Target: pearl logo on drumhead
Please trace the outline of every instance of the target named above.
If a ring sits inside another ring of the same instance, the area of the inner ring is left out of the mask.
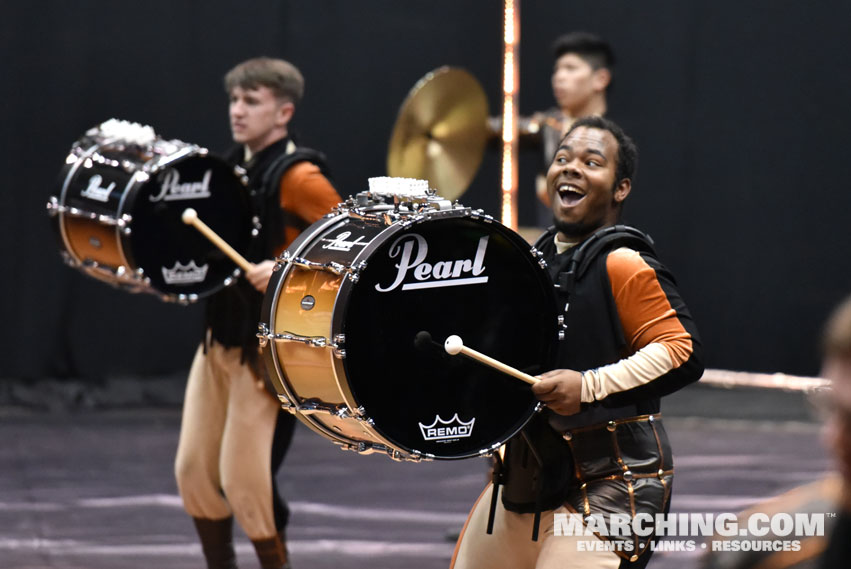
[[[175,262],[175,265],[171,269],[164,267],[161,268],[164,280],[168,284],[190,284],[203,282],[205,280],[209,266],[205,264],[200,267],[198,267],[193,259],[187,265],[183,265],[179,262]]]
[[[80,192],[80,196],[101,202],[107,202],[111,193],[116,188],[116,183],[114,182],[110,183],[108,187],[102,187],[101,184],[103,180],[102,176],[96,174],[90,178],[86,189]]]
[[[425,441],[442,441],[447,442],[463,438],[471,437],[475,421],[475,417],[466,422],[461,421],[456,412],[453,417],[448,421],[441,418],[439,414],[435,416],[434,420],[430,425],[418,424]]]
[[[171,169],[163,176],[160,194],[149,196],[150,202],[202,199],[210,198],[211,194],[209,189],[212,170],[208,169],[204,174],[202,180],[194,182],[185,182],[181,183],[179,172],[175,169]]]
[[[401,290],[410,290],[481,284],[488,283],[488,276],[481,276],[485,270],[484,262],[489,236],[480,237],[474,258],[437,261],[433,264],[425,262],[428,252],[428,244],[425,238],[415,232],[399,237],[392,245],[389,252],[390,259],[399,258],[395,280],[388,286],[383,288],[377,284],[374,288],[380,292],[389,292],[401,286]],[[410,272],[415,282],[405,281]]]
[[[331,239],[327,238],[321,239],[327,243],[322,246],[323,249],[341,251],[347,252],[351,251],[353,247],[358,246],[363,247],[369,243],[366,241],[361,241],[365,238],[362,235],[351,241],[346,240],[351,236],[351,231],[346,231]]]

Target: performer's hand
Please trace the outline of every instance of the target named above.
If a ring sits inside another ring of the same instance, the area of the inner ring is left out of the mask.
[[[559,369],[547,372],[538,376],[539,382],[531,386],[534,395],[556,413],[563,415],[571,415],[577,413],[580,409],[582,377],[580,372],[566,369]]]
[[[274,260],[265,260],[253,266],[250,270],[245,273],[246,278],[254,288],[264,294],[276,263]]]

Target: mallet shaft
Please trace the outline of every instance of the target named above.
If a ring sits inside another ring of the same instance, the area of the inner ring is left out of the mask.
[[[234,249],[199,218],[194,210],[185,210],[182,221],[194,227],[232,260],[245,272],[249,271],[253,265]]]

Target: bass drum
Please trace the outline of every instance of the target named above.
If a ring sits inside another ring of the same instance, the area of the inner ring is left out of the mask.
[[[442,206],[415,204],[410,209],[368,202],[359,196],[360,206],[340,207],[339,212],[310,226],[280,258],[266,293],[259,336],[266,368],[284,406],[315,431],[345,448],[362,452],[386,451],[393,459],[458,459],[490,454],[520,430],[540,407],[527,384],[461,356],[448,356],[442,345],[449,335],[460,335],[468,346],[532,375],[546,371],[554,364],[560,328],[553,285],[536,252],[520,236],[487,216],[444,201]]]
[[[223,160],[208,155],[205,148],[175,140],[167,141],[157,136],[150,127],[113,119],[90,130],[73,145],[60,176],[60,191],[48,202],[48,211],[54,219],[64,260],[72,266],[95,278],[133,292],[152,292],[164,300],[188,303],[212,294],[230,284],[239,273],[234,263],[195,229],[183,223],[181,216],[186,208],[195,208],[199,217],[236,250],[244,254],[255,230],[251,215],[249,196],[241,176]]]

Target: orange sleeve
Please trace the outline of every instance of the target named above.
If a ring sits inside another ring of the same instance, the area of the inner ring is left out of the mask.
[[[622,328],[627,342],[633,353],[652,343],[658,343],[664,346],[669,353],[675,368],[687,361],[693,352],[692,338],[679,319],[656,275],[656,271],[634,250],[623,248],[611,252],[607,259],[607,269]]]
[[[328,213],[343,200],[328,180],[321,172],[318,166],[308,161],[293,164],[280,179],[280,202],[281,208],[297,216],[309,224],[318,220]],[[287,247],[297,237],[301,230],[294,227],[287,227],[284,244],[281,251]]]

